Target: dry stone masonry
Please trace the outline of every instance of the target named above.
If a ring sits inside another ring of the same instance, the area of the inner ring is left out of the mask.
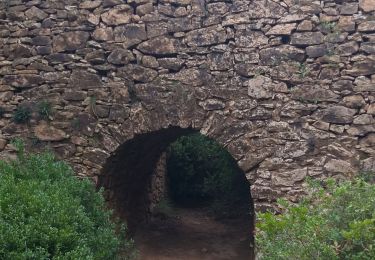
[[[30,150],[40,150],[48,147],[70,163],[79,175],[97,179],[103,172],[103,164],[127,141],[140,134],[145,134],[171,127],[190,128],[195,129],[223,144],[238,162],[252,185],[251,191],[256,210],[273,207],[275,200],[281,197],[294,201],[303,193],[307,176],[320,179],[328,177],[347,178],[361,171],[375,171],[375,0],[328,0],[324,1],[304,0],[98,0],[90,1],[68,0],[3,0],[0,4],[0,104],[1,110],[0,133],[0,148],[3,159],[15,154],[10,141],[14,137],[24,137]],[[47,101],[51,108],[47,117],[40,117],[40,104]],[[24,113],[29,122],[17,124],[14,115]]]

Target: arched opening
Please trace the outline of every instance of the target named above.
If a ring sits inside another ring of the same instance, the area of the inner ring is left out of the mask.
[[[190,163],[198,165],[205,163],[196,161],[199,156],[190,158],[184,165],[175,165],[179,157],[174,155],[175,150],[172,144],[179,139],[179,145],[184,144],[179,138],[193,135],[199,138],[195,142],[202,140],[209,140],[209,144],[213,147],[219,147],[214,140],[208,139],[199,134],[198,130],[175,127],[138,135],[121,145],[105,164],[99,182],[99,186],[104,187],[106,197],[110,206],[115,210],[116,214],[127,222],[130,232],[143,244],[151,243],[145,250],[160,246],[160,240],[164,243],[175,243],[177,248],[184,243],[183,248],[191,252],[181,252],[189,259],[252,259],[254,211],[250,193],[250,188],[245,176],[235,161],[223,147],[215,148],[212,154],[222,154],[229,157],[226,167],[237,177],[231,179],[232,191],[242,190],[238,193],[243,199],[226,203],[226,208],[215,207],[225,196],[220,196],[220,191],[210,195],[209,190],[202,191],[202,185],[210,178],[202,177],[197,174],[189,179],[184,179],[179,172]],[[174,213],[170,215],[163,212],[163,207],[170,207],[169,202],[173,206]],[[199,158],[206,161],[206,165],[215,164],[215,160],[211,158]],[[167,254],[172,254],[170,259],[184,259],[172,252],[163,252]],[[203,172],[208,169],[199,167],[195,172]],[[226,184],[227,180],[220,180],[217,185]],[[218,175],[210,181],[214,182],[221,177]],[[224,216],[223,211],[229,213],[230,217]],[[214,171],[222,166],[214,165]],[[230,248],[223,254],[228,244]],[[227,242],[236,241],[233,245]],[[142,260],[150,259],[145,256]],[[146,239],[142,233],[148,235]],[[188,247],[186,241],[191,243]],[[182,195],[188,193],[186,197]]]

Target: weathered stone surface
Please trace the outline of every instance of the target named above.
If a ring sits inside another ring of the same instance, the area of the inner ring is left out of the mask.
[[[375,161],[373,157],[371,157],[366,159],[361,162],[361,171],[364,172],[375,172]]]
[[[290,23],[292,24],[283,24],[277,25],[271,28],[266,34],[267,35],[290,35],[295,28],[296,28],[296,24],[294,23]]]
[[[6,91],[4,92],[0,92],[0,101],[5,102],[7,102],[11,100],[14,95],[12,91]]]
[[[278,20],[278,23],[286,23],[297,22],[305,20],[307,16],[304,14],[287,14],[287,15],[283,17]]]
[[[66,91],[65,93],[64,91],[64,96],[63,96],[65,100],[70,101],[83,101],[87,97],[87,93],[83,91]]]
[[[35,87],[43,83],[45,81],[44,80],[41,76],[37,75],[29,74],[26,74],[22,75],[7,75],[3,77],[3,81],[4,83],[17,88],[30,88]]]
[[[292,98],[296,100],[301,100],[305,102],[309,102],[314,103],[325,101],[337,102],[339,100],[339,96],[330,90],[326,87],[314,85],[305,84],[303,85],[299,85],[295,86],[292,90]]]
[[[273,91],[273,83],[271,79],[263,76],[259,76],[255,78],[247,81],[246,81],[244,85],[248,87],[248,95],[253,98],[260,99],[264,99],[271,98],[273,94],[272,89]]]
[[[303,50],[290,46],[281,46],[283,47],[267,48],[260,51],[260,64],[263,65],[277,65],[284,61],[288,60],[292,60],[301,62],[303,61],[305,57],[305,53]]]
[[[162,58],[157,60],[158,64],[160,64],[161,67],[175,71],[177,71],[181,69],[183,65],[184,61],[180,59],[176,58]]]
[[[103,51],[94,51],[89,53],[88,52],[85,56],[85,59],[92,64],[96,65],[105,63],[106,59],[105,60],[105,55]]]
[[[123,42],[125,47],[129,47],[139,43],[147,39],[146,29],[144,24],[127,24],[129,25],[119,26],[114,29],[114,37],[116,42]]]
[[[152,39],[139,44],[137,48],[141,51],[148,54],[160,55],[171,54],[177,53],[181,48],[181,42],[178,40],[173,38],[163,37],[156,37]]]
[[[297,31],[312,31],[313,27],[313,26],[312,22],[308,20],[306,20],[302,21],[299,25],[298,24]]]
[[[102,87],[102,83],[100,77],[97,75],[84,70],[75,70],[72,74],[69,81],[69,87],[70,87],[77,90],[82,89],[94,89]]]
[[[159,67],[159,63],[158,61],[155,57],[147,55],[144,55],[142,58],[142,65],[145,67],[150,68],[154,68],[154,69]]]
[[[342,56],[349,56],[359,51],[359,46],[357,42],[351,41],[346,43],[340,45],[336,48],[336,52]]]
[[[375,42],[366,42],[361,44],[360,50],[365,52],[369,54],[375,54]]]
[[[72,55],[67,54],[63,53],[54,53],[49,55],[45,58],[52,64],[63,63],[68,62],[73,60],[73,59]]]
[[[236,38],[235,42],[238,47],[242,47],[253,48],[263,46],[267,44],[268,44],[268,38],[261,32],[249,30],[242,30],[237,32],[236,33]]]
[[[33,38],[32,37],[32,41],[33,45],[42,46],[52,45],[51,44],[52,42],[50,37],[46,36],[37,36]]]
[[[140,16],[142,16],[153,12],[154,11],[154,7],[152,3],[147,3],[139,6],[137,6],[136,10],[136,14]]]
[[[348,108],[343,106],[333,106],[323,111],[322,120],[326,122],[338,124],[345,124],[352,123],[353,119],[353,116],[356,114],[357,110]]]
[[[373,0],[359,0],[359,6],[363,11],[368,12],[375,11],[375,4]]]
[[[291,43],[292,45],[301,46],[315,45],[322,44],[324,40],[324,36],[322,33],[318,32],[306,32],[302,33],[294,33],[291,38]]]
[[[119,103],[124,104],[128,103],[130,100],[129,91],[128,87],[123,83],[125,82],[113,82],[109,84],[107,84],[107,86],[110,90],[114,100]],[[118,109],[112,108],[115,110],[123,110],[121,106],[120,109]]]
[[[102,14],[101,17],[102,21],[106,24],[112,26],[116,26],[118,25],[130,23],[133,12],[133,8],[131,6],[127,5],[117,5],[108,11]]]
[[[368,91],[372,92],[375,91],[375,84],[368,78],[364,76],[360,76],[356,78],[354,82],[355,86],[353,88],[354,91],[359,92],[363,92]]]
[[[364,99],[361,95],[350,95],[352,96],[348,96],[344,97],[343,101],[345,105],[346,106],[350,108],[360,108],[366,104],[366,103]]]
[[[102,4],[102,1],[100,0],[96,0],[92,1],[86,0],[88,1],[84,1],[80,4],[80,8],[85,9],[94,9],[98,7]]]
[[[25,12],[26,17],[31,20],[33,20],[40,21],[48,17],[48,14],[42,10],[36,7],[37,6],[32,6],[30,9]]]
[[[104,8],[109,7],[111,7],[122,4],[124,2],[121,0],[103,0],[103,3],[102,4]]]
[[[373,103],[369,105],[367,109],[367,113],[371,115],[375,115],[375,103]]]
[[[98,28],[94,31],[92,36],[95,40],[100,41],[110,41],[114,40],[114,36],[112,28],[108,27],[109,28]]]
[[[331,159],[325,164],[324,169],[329,172],[334,173],[339,173],[346,174],[350,175],[355,173],[356,171],[357,170],[353,168],[349,162],[343,160]]]
[[[186,42],[188,46],[204,46],[222,43],[226,41],[227,37],[226,33],[224,28],[220,26],[212,26],[214,27],[210,27],[202,29],[194,30],[186,34]]]
[[[360,115],[354,118],[353,124],[360,125],[370,125],[375,124],[375,118],[374,120],[373,116],[367,114],[363,114],[361,115]]]
[[[7,140],[3,139],[0,139],[0,151],[3,151],[7,144]]]
[[[359,61],[354,63],[352,69],[346,71],[347,74],[354,76],[370,75],[375,74],[375,60],[366,60],[362,61]]]
[[[276,186],[284,186],[289,187],[293,186],[296,182],[299,182],[305,179],[307,175],[307,168],[303,168],[295,170],[274,172],[271,177],[272,180],[272,184]]]
[[[321,44],[323,45],[309,46],[306,49],[306,54],[310,57],[314,58],[323,56],[327,54],[328,50],[326,46],[327,45]]]
[[[210,111],[215,110],[220,110],[224,108],[225,107],[225,103],[219,100],[215,99],[208,99],[208,100],[198,103],[204,108],[202,109]]]
[[[68,138],[67,134],[62,130],[56,128],[46,123],[41,123],[41,124],[35,127],[34,131],[35,135],[39,140],[44,141],[61,141],[67,138]]]
[[[55,52],[70,51],[72,51],[85,47],[86,44],[90,36],[88,32],[79,31],[75,31],[71,32],[63,33],[53,38],[53,48]]]
[[[358,26],[358,31],[363,32],[375,32],[375,21],[367,21],[360,23]]]
[[[354,14],[358,12],[358,3],[345,3],[345,4],[341,6],[340,13],[342,15],[350,15]]]
[[[22,44],[17,44],[11,48],[10,49],[8,55],[7,54],[8,58],[9,59],[13,60],[11,59],[24,58],[28,58],[33,56],[32,49]]]
[[[40,46],[36,47],[36,52],[40,55],[47,55],[52,53],[52,48],[48,46]]]
[[[355,31],[356,27],[356,24],[353,17],[351,16],[341,16],[337,25],[338,30],[346,32],[351,32]]]
[[[355,125],[357,126],[353,126],[346,130],[346,131],[349,135],[359,137],[363,137],[370,133],[371,133],[375,132],[375,125]]]
[[[157,73],[155,70],[137,65],[129,64],[131,65],[126,66],[124,71],[127,76],[136,81],[145,82],[149,82],[156,78],[157,74]]]
[[[135,60],[135,58],[132,52],[128,50],[124,49],[115,49],[115,50],[111,52],[111,53],[108,57],[108,62],[117,65],[123,65]]]

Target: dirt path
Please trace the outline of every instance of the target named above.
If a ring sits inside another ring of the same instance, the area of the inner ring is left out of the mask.
[[[184,209],[180,208],[175,210],[175,217],[163,220],[156,220],[146,226],[140,228],[136,233],[135,240],[139,253],[139,260],[250,260],[249,235],[250,229],[248,220],[232,220],[225,223],[220,222],[209,216],[204,209]]]

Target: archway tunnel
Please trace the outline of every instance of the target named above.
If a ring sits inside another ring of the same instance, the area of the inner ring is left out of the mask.
[[[192,212],[189,208],[204,207],[216,199],[211,196],[194,196],[191,186],[176,194],[174,187],[186,185],[191,179],[181,185],[181,172],[172,176],[172,171],[184,171],[184,169],[169,166],[179,157],[173,157],[171,146],[179,139],[191,136],[199,136],[204,139],[210,140],[210,144],[218,145],[214,140],[201,136],[197,130],[189,128],[171,127],[166,129],[138,135],[121,145],[107,161],[103,168],[102,174],[99,180],[99,186],[105,188],[105,195],[109,205],[121,219],[125,220],[131,234],[135,236],[138,230],[142,229],[154,220],[157,212],[158,204],[166,200],[171,201],[175,207],[188,208],[179,212],[188,215]],[[230,189],[243,189],[238,193],[242,198],[234,203],[230,202],[227,211],[234,213],[231,217],[236,219],[236,224],[243,233],[245,229],[246,238],[241,237],[237,239],[247,243],[249,259],[253,256],[252,247],[254,243],[253,237],[254,225],[254,213],[253,204],[250,193],[250,185],[244,174],[235,161],[224,148],[220,147],[218,151],[223,150],[230,158],[231,171],[238,174]],[[221,215],[220,225],[224,226],[230,222],[223,220],[227,217]],[[227,259],[241,259],[229,255]],[[186,196],[181,196],[181,192],[190,193]],[[197,165],[201,162],[194,162],[195,159],[189,158]],[[191,221],[199,222],[200,220],[195,219]],[[203,158],[203,160],[210,160],[210,158]],[[209,213],[213,216],[217,213]],[[220,171],[219,166],[215,168]],[[203,247],[202,251],[207,250]]]

